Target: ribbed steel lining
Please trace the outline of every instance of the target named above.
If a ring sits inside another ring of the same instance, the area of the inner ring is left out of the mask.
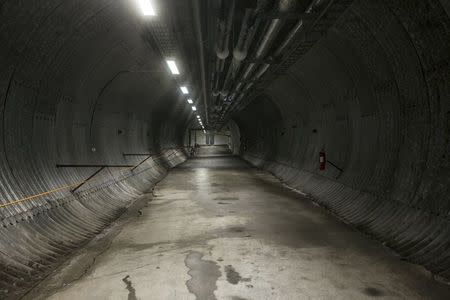
[[[449,252],[450,238],[450,221],[448,217],[435,214],[411,206],[404,203],[380,198],[374,195],[356,190],[317,174],[293,168],[288,165],[267,161],[249,154],[244,158],[254,165],[268,170],[279,177],[286,185],[313,196],[315,201],[334,213],[346,222],[384,242],[386,246],[392,248],[408,261],[422,265],[429,270],[443,278],[450,279],[450,256]]]
[[[136,1],[89,0],[53,0],[25,3],[7,0],[0,5],[0,113],[0,230],[0,298],[16,298],[52,270],[65,255],[91,238],[124,211],[131,202],[161,179],[169,168],[183,161],[185,157],[183,150],[179,149],[182,132],[191,112],[179,94],[172,76],[167,71],[156,46],[147,44],[150,22],[142,14]],[[124,156],[123,153],[157,153],[132,172],[128,169],[106,168],[73,194],[70,191],[73,185],[89,178],[98,168],[56,168],[57,164],[106,165],[138,165],[145,157]],[[155,29],[155,34],[161,34],[161,40],[168,39],[167,31]],[[26,198],[50,191],[41,197]],[[167,47],[177,47],[169,41]]]
[[[30,200],[30,204],[37,204],[34,208],[11,217],[2,219],[2,227],[0,227],[0,299],[14,298],[18,297],[44,277],[60,262],[62,257],[81,245],[98,233],[116,218],[144,191],[149,189],[164,176],[168,169],[184,161],[186,157],[183,150],[166,150],[158,157],[148,160],[132,173],[128,171],[112,179],[101,178],[75,195],[69,193],[65,197],[56,199],[44,199]],[[5,210],[0,209],[0,214]]]
[[[285,74],[266,88],[264,98],[258,98],[237,116],[245,158],[256,166],[269,170],[290,186],[313,196],[316,201],[350,224],[372,235],[399,253],[405,259],[423,266],[437,275],[450,279],[450,163],[449,159],[450,147],[450,74],[447,69],[450,62],[450,19],[437,0],[410,2],[390,0],[382,1],[361,1],[354,3],[328,34],[299,61],[292,65]],[[319,171],[319,153],[325,151],[329,161],[339,168],[327,163],[326,171]]]

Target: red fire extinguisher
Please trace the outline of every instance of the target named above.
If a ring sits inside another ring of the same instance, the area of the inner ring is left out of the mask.
[[[322,170],[325,170],[326,162],[326,156],[324,150],[321,150],[319,154],[319,158],[320,168],[318,169]]]

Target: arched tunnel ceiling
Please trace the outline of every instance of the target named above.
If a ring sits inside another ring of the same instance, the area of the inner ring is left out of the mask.
[[[338,21],[313,48],[255,96],[249,105],[235,115],[241,134],[243,156],[257,166],[268,169],[289,185],[314,196],[317,202],[350,223],[381,240],[408,260],[422,265],[443,277],[449,276],[447,251],[450,207],[449,203],[450,171],[449,164],[450,142],[450,109],[449,92],[450,31],[448,15],[438,1],[405,2],[401,1],[362,1],[355,1]],[[327,160],[326,170],[319,171],[319,152],[325,153]]]
[[[4,15],[1,32],[6,43],[2,50],[6,52],[2,56],[3,74],[5,82],[12,78],[16,84],[23,81],[40,97],[45,98],[47,108],[38,109],[55,111],[50,107],[56,107],[61,98],[72,103],[81,109],[90,109],[104,97],[119,90],[131,97],[124,102],[124,98],[108,99],[108,105],[121,102],[134,105],[128,109],[141,113],[149,110],[150,106],[162,106],[155,102],[159,97],[163,101],[176,99],[178,94],[172,78],[168,74],[162,55],[174,55],[162,53],[149,40],[154,39],[149,32],[153,21],[144,19],[135,1],[85,1],[74,3],[70,2],[48,1],[45,6],[39,3],[27,5],[11,2],[3,2],[2,9]],[[183,110],[184,106],[169,102],[163,106],[167,109]],[[59,97],[48,97],[45,92],[56,92]]]
[[[155,0],[156,18],[143,16],[137,1],[131,0],[3,1],[0,5],[0,95],[1,106],[0,133],[0,298],[9,293],[19,297],[57,264],[59,257],[69,253],[110,223],[135,199],[164,176],[168,169],[186,160],[184,134],[195,122],[194,114],[179,90],[180,85],[187,84],[202,118],[210,117],[209,129],[229,126],[239,147],[233,151],[256,166],[269,170],[290,186],[303,191],[344,220],[382,241],[409,261],[420,264],[441,277],[450,278],[449,238],[450,134],[450,27],[448,2],[436,0],[412,1],[391,0],[319,1],[262,0],[248,1]],[[171,76],[165,58],[177,58],[182,76]],[[325,151],[330,164],[324,172],[319,170],[318,154]]]

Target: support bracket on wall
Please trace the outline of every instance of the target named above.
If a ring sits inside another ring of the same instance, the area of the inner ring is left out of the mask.
[[[74,189],[71,190],[72,193],[74,193],[86,183],[93,178],[102,171],[105,167],[100,167],[100,168],[85,180],[74,188]]]
[[[133,165],[116,165],[96,164],[57,164],[56,167],[59,168],[98,168],[96,171],[85,180],[83,181],[73,189],[72,188],[71,192],[74,193],[85,184],[101,172],[103,169],[111,167],[112,168],[130,168],[135,166]]]
[[[134,170],[145,162],[155,154],[149,153],[123,153],[123,156],[147,156],[146,158],[136,165],[131,168],[131,171],[135,171]]]
[[[108,168],[123,168],[132,167],[135,165],[129,165],[109,164],[56,164],[56,168],[97,168],[101,167]]]
[[[293,20],[298,20],[307,17],[311,17],[309,16],[313,14],[312,13],[308,14],[307,13],[289,12],[271,12],[264,14],[263,14],[259,16],[263,19],[274,19]]]
[[[341,172],[343,172],[345,171],[341,168],[337,166],[333,163],[331,161],[327,160],[328,161],[325,161],[334,167]]]
[[[132,168],[131,171],[133,171],[149,159],[154,155],[152,154],[141,154],[139,155],[134,155],[137,156],[144,156],[146,155],[147,157],[139,163]]]

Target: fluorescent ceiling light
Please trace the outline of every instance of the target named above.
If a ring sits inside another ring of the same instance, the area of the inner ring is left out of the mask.
[[[195,111],[198,109],[194,106],[192,106],[192,110]]]
[[[198,119],[202,119],[201,118],[198,114],[197,117]]]
[[[183,94],[189,94],[188,88],[185,86],[181,86],[180,89],[181,90]]]
[[[193,104],[193,100],[191,99],[187,99],[187,101],[189,104]]]
[[[173,60],[166,60],[167,64],[168,65],[170,70],[173,75],[179,75],[180,73],[175,61]]]
[[[145,16],[155,16],[156,14],[156,13],[150,1],[151,0],[139,0],[140,5],[143,13]]]

